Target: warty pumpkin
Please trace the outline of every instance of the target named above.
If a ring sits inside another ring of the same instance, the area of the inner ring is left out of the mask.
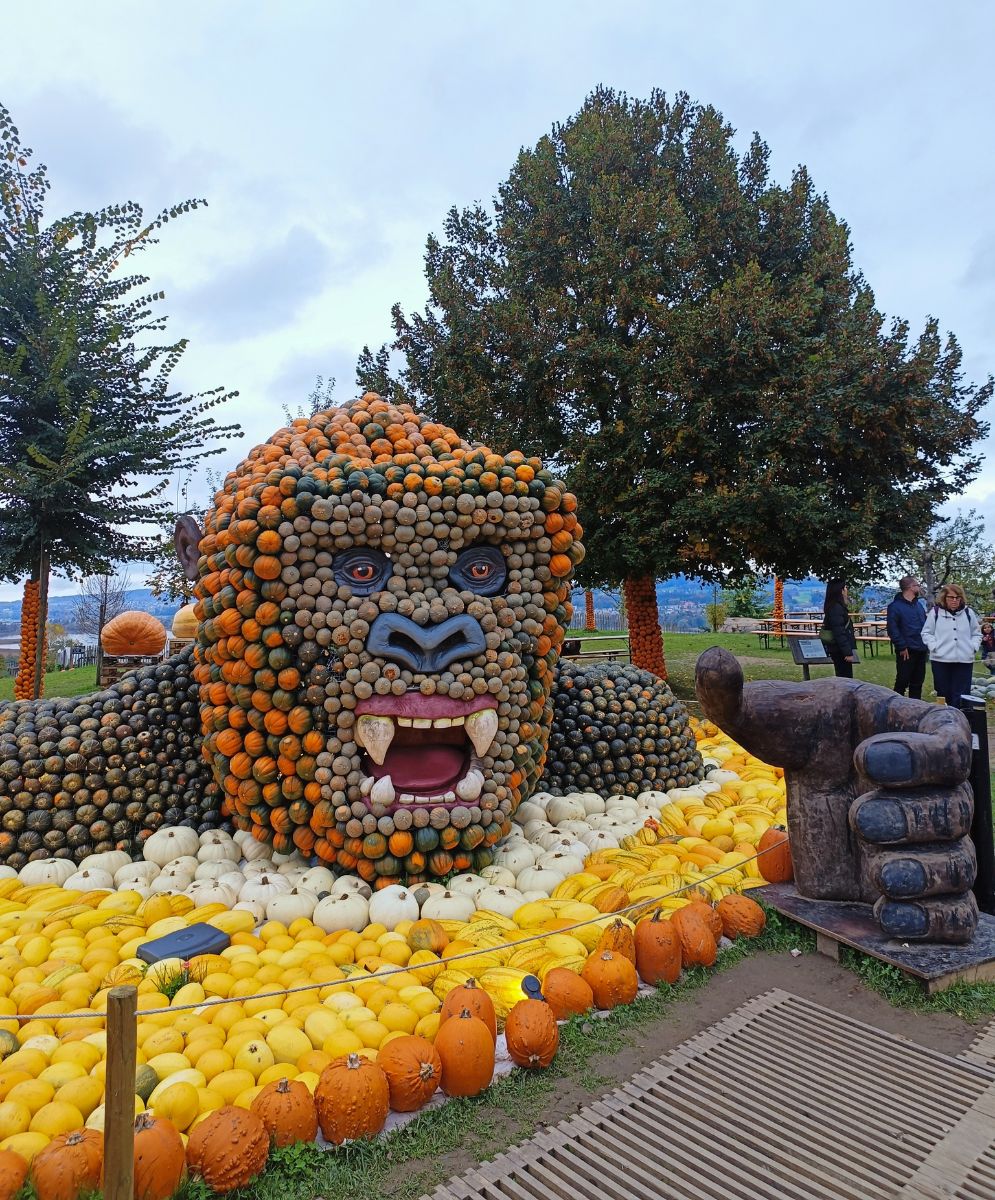
[[[438,1052],[432,1043],[421,1037],[413,1035],[405,1035],[388,1041],[378,1052],[377,1061],[388,1080],[390,1108],[398,1112],[416,1111],[427,1103],[440,1085],[442,1072],[442,1063]]]
[[[447,1096],[470,1097],[477,1096],[487,1088],[493,1076],[495,1061],[495,1043],[488,1025],[465,1008],[440,1026],[434,1044],[442,1065],[441,1087]]]
[[[757,865],[761,875],[766,881],[775,883],[788,882],[793,879],[793,869],[788,832],[781,826],[772,826],[763,833],[757,844],[758,858]]]
[[[103,1161],[103,1134],[93,1129],[81,1129],[55,1137],[33,1160],[31,1166],[31,1179],[40,1200],[75,1200],[80,1194],[96,1191],[100,1186]]]
[[[657,910],[655,914],[638,922],[634,936],[637,972],[641,981],[653,987],[662,982],[672,985],[678,981],[681,972],[682,956],[680,937],[671,920],[661,917],[661,911]]]
[[[112,656],[151,656],[160,654],[166,644],[167,632],[161,622],[147,612],[132,610],[120,614],[105,625],[100,635],[101,645],[105,653]]]
[[[386,1075],[379,1065],[355,1053],[328,1063],[321,1075],[314,1094],[320,1128],[325,1139],[337,1145],[347,1140],[375,1136],[384,1126],[389,1110],[389,1087]]]
[[[509,1055],[516,1065],[529,1069],[547,1068],[554,1059],[559,1043],[559,1033],[555,1014],[546,999],[522,999],[512,1008],[506,1020],[504,1032]]]
[[[739,937],[755,937],[761,934],[765,926],[765,914],[763,909],[757,902],[746,896],[734,893],[723,897],[716,906],[716,911],[722,922],[724,935],[732,939]]]
[[[638,991],[638,978],[634,964],[625,955],[609,950],[598,949],[590,955],[582,971],[582,977],[591,987],[596,1007],[603,1010],[611,1009],[621,1004],[631,1003]]]
[[[267,1083],[251,1103],[250,1110],[261,1118],[276,1147],[283,1147],[301,1142],[313,1142],[317,1134],[318,1120],[315,1101],[306,1084],[299,1081],[283,1078]]]
[[[709,926],[699,913],[694,911],[690,905],[673,912],[670,918],[680,938],[683,965],[711,967],[714,963],[717,955],[717,944]]]
[[[19,1154],[9,1150],[0,1150],[0,1200],[12,1200],[24,1184],[28,1171],[28,1163]]]
[[[496,1043],[497,1033],[496,1012],[490,995],[471,977],[465,983],[451,990],[446,996],[440,1011],[440,1026],[466,1009],[485,1024],[491,1035],[492,1041]]]
[[[232,1106],[226,1106],[208,1114],[190,1133],[187,1145],[187,1163],[191,1173],[202,1178],[214,1192],[226,1193],[249,1183],[266,1166],[270,1142],[269,1133],[259,1116],[245,1109]]]
[[[620,918],[615,918],[604,931],[597,946],[597,950],[609,950],[616,954],[622,955],[635,965],[636,959],[633,932],[631,925]]]
[[[710,903],[702,899],[692,899],[685,909],[699,915],[708,927],[717,943],[723,933],[722,920]]]
[[[164,1118],[145,1112],[136,1117],[134,1127],[134,1200],[168,1200],[179,1188],[186,1167],[185,1150],[180,1133],[173,1124]]]
[[[543,975],[542,984],[543,993],[557,1020],[564,1020],[572,1015],[586,1013],[594,1004],[594,997],[590,985],[576,972],[564,967],[554,967]]]

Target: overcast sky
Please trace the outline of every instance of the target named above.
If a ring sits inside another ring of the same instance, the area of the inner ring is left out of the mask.
[[[754,129],[770,144],[773,176],[783,182],[800,162],[851,228],[856,258],[886,314],[905,316],[917,331],[930,313],[961,339],[968,377],[980,382],[995,369],[995,158],[993,152],[995,5],[857,2],[824,5],[560,0],[381,4],[175,0],[167,5],[36,0],[5,8],[0,99],[53,180],[50,213],[136,199],[149,213],[184,197],[205,197],[210,206],[171,224],[140,266],[166,291],[171,333],[192,342],[175,380],[191,391],[222,384],[241,393],[232,410],[246,435],[215,461],[225,470],[283,423],[282,405],[304,402],[318,374],[336,377],[338,399],[354,394],[357,352],[388,339],[391,304],[419,307],[426,296],[421,257],[427,232],[439,229],[448,207],[490,199],[520,149],[578,110],[589,90],[602,83],[645,97],[655,85],[719,107],[745,147]],[[991,463],[962,502],[980,508],[995,531],[995,468]],[[76,590],[56,579],[54,592]]]

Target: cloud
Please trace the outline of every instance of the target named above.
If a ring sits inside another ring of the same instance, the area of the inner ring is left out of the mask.
[[[970,285],[986,287],[991,285],[995,278],[995,237],[989,236],[976,243],[973,248],[969,262],[961,281],[965,285]]]

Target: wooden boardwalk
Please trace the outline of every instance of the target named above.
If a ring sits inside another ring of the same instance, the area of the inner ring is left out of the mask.
[[[621,1087],[569,1119],[435,1189],[426,1200],[990,1200],[995,1196],[995,1022],[961,1058],[945,1055],[775,989],[746,1003],[731,1015],[665,1055]]]

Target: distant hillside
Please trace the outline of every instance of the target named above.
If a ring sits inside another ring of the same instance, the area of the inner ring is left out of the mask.
[[[173,616],[182,604],[178,602],[165,602],[154,597],[147,588],[129,590],[127,594],[127,606],[131,609],[149,612],[169,627]],[[64,596],[51,596],[49,600],[49,619],[53,623],[62,625],[69,633],[73,631],[72,617],[79,600],[79,594]],[[0,626],[17,626],[20,621],[21,600],[13,601],[0,601]]]

